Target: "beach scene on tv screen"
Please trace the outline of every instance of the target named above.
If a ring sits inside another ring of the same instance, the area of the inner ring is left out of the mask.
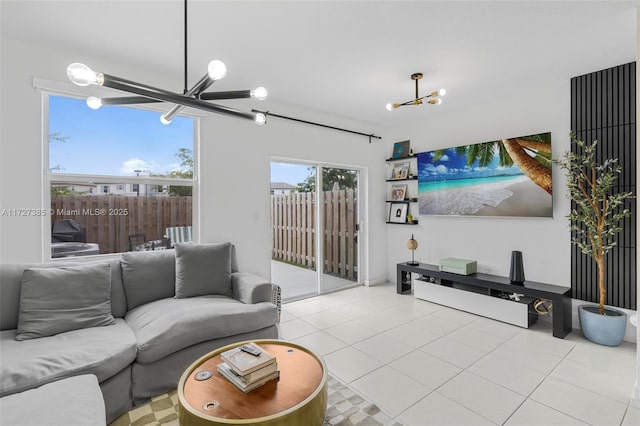
[[[419,213],[423,215],[464,215],[487,216],[532,217],[552,217],[551,132],[505,139],[417,153],[418,173]]]

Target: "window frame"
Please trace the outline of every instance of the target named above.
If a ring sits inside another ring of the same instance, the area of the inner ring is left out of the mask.
[[[200,240],[200,145],[201,137],[200,130],[202,116],[194,113],[188,109],[181,111],[179,115],[189,118],[193,120],[193,157],[194,161],[193,178],[189,179],[164,177],[93,175],[66,173],[52,173],[49,167],[50,132],[49,127],[49,96],[58,96],[84,100],[89,96],[118,96],[118,94],[104,88],[92,89],[85,93],[78,92],[74,86],[64,83],[33,78],[33,88],[41,90],[42,102],[42,121],[41,125],[42,133],[41,137],[42,179],[41,189],[43,210],[50,211],[51,205],[51,185],[60,181],[67,183],[81,183],[108,182],[108,184],[129,184],[140,184],[164,186],[192,186],[192,238],[197,244]],[[69,261],[69,258],[51,258],[51,215],[42,215],[42,250],[41,257],[43,262]],[[113,258],[118,257],[123,253],[110,253],[104,254],[74,257],[72,261],[89,261],[98,258]],[[126,107],[161,113],[166,112],[154,104],[143,104],[134,106],[129,105]],[[102,194],[102,190],[98,190],[96,194]]]

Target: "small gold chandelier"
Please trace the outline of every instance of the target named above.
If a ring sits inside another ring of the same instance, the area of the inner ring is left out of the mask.
[[[413,73],[410,78],[415,81],[415,98],[411,100],[407,101],[403,103],[387,103],[386,108],[389,112],[400,107],[400,106],[413,105],[421,105],[424,103],[423,99],[429,104],[438,105],[442,102],[440,98],[446,94],[446,90],[443,88],[439,90],[434,91],[423,97],[419,97],[419,80],[423,78],[423,73]]]

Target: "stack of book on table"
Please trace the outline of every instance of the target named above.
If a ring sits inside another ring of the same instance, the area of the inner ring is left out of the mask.
[[[254,343],[249,343],[242,346],[223,352],[221,355],[222,362],[217,367],[218,372],[242,391],[246,393],[261,386],[269,381],[279,377],[279,372],[277,365],[276,358]]]

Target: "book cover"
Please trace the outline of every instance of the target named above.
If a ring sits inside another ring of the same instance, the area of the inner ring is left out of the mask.
[[[246,375],[261,368],[265,367],[271,363],[275,363],[275,357],[270,354],[254,343],[247,344],[261,351],[260,356],[255,356],[243,351],[238,347],[224,352],[221,355],[221,359],[241,375]]]
[[[231,367],[231,372],[236,375],[242,382],[248,385],[263,378],[276,371],[277,371],[277,362],[273,362],[264,367],[254,371],[245,375],[241,375],[235,371]]]
[[[224,377],[226,378],[239,389],[245,393],[255,389],[263,385],[271,380],[279,378],[279,371],[277,370],[273,372],[250,384],[246,384],[240,380],[240,378],[234,373],[232,369],[228,364],[224,363],[220,363],[217,367],[218,372]]]

